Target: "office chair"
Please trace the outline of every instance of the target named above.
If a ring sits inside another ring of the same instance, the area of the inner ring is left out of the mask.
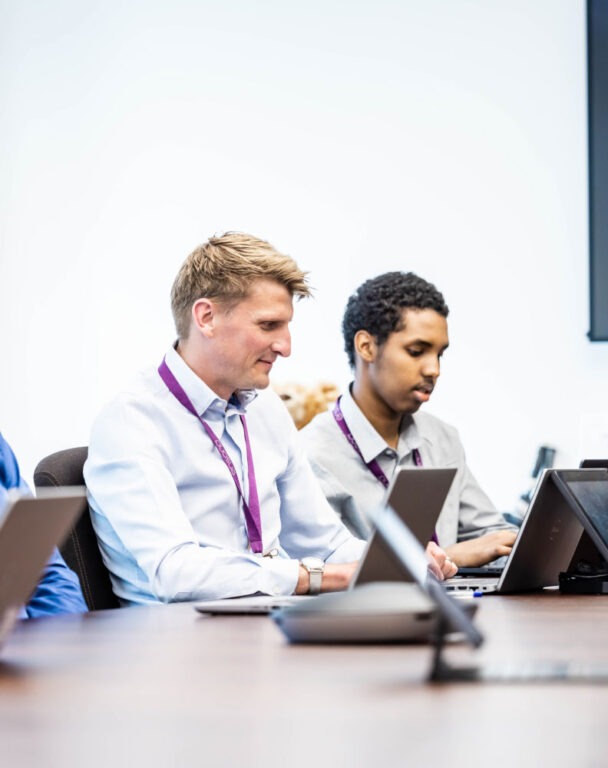
[[[112,590],[109,573],[103,562],[94,530],[91,521],[88,506],[70,531],[66,540],[60,548],[61,553],[68,566],[78,575],[85,600],[90,610],[96,610],[119,607],[120,603]],[[83,466],[88,454],[88,447],[77,447],[56,452],[42,459],[38,464],[34,472],[34,482],[36,489],[51,486],[84,486]]]

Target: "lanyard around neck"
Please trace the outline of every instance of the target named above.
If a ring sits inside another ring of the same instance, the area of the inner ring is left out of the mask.
[[[338,426],[347,440],[366,466],[376,478],[387,489],[389,485],[389,480],[376,459],[373,459],[369,462],[365,462],[362,452],[355,439],[344,417],[340,404],[340,398],[338,398],[334,407],[332,414]],[[414,462],[417,467],[423,467],[422,459],[418,449],[413,449],[412,454]],[[438,540],[436,532],[434,532],[431,540],[438,544]]]
[[[362,452],[353,435],[344,417],[340,404],[340,398],[337,399],[332,413],[335,421],[347,440],[355,451],[360,457],[366,466],[386,489],[389,485],[389,480],[376,459],[373,459],[369,462],[365,462]],[[422,460],[418,449],[413,449],[412,454],[414,462],[417,467],[422,467]]]
[[[239,416],[243,426],[247,459],[249,494],[249,504],[245,498],[241,487],[236,469],[225,448],[210,426],[199,414],[183,389],[163,359],[158,369],[158,373],[169,390],[182,405],[199,420],[229,470],[242,502],[250,545],[253,552],[258,553],[263,551],[262,541],[260,508],[255,475],[250,440],[244,415]]]

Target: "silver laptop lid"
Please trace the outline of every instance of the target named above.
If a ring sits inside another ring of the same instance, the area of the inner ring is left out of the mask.
[[[9,491],[6,504],[0,515],[0,646],[12,627],[20,609],[27,601],[34,590],[43,570],[55,547],[61,543],[72,526],[86,507],[86,490],[80,487],[40,489],[38,497],[27,496],[16,490]]]

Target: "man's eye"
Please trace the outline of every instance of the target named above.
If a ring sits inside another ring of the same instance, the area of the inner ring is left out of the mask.
[[[410,348],[406,350],[411,357],[418,357],[422,355],[423,351],[419,349],[414,349]]]

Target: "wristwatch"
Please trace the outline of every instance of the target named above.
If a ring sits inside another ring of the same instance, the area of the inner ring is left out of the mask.
[[[325,562],[318,557],[304,557],[299,563],[308,571],[310,580],[309,585],[308,594],[315,595],[319,594],[321,590],[322,578],[325,567]]]

